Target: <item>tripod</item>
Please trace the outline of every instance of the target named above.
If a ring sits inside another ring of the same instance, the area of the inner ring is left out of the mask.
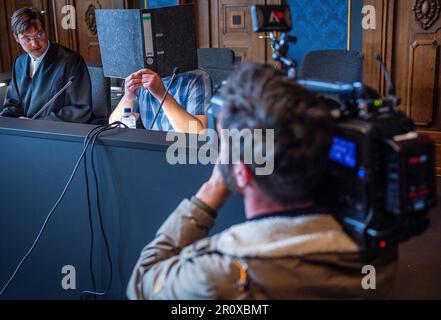
[[[296,79],[297,75],[297,70],[296,72],[297,65],[297,61],[288,57],[289,43],[296,43],[298,39],[294,36],[290,35],[286,33],[282,33],[282,34],[279,40],[275,32],[270,32],[271,45],[273,50],[272,58],[276,61],[283,64],[287,68],[288,72],[288,77],[292,79]]]

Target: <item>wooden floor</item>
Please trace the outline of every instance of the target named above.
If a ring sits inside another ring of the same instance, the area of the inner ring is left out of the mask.
[[[436,209],[432,210],[430,214],[431,224],[428,230],[421,236],[414,238],[400,246],[400,261],[393,298],[400,299],[441,299],[441,177],[438,180],[438,203]]]

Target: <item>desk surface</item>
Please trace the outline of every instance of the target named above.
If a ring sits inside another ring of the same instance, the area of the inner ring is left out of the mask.
[[[76,142],[82,142],[90,131],[98,126],[94,125],[39,120],[30,121],[12,118],[4,118],[0,117],[0,134],[14,135],[19,136],[46,139],[67,141]],[[125,128],[104,132],[100,137],[100,143],[109,146],[114,146],[138,148],[161,151],[165,151],[174,141],[167,141],[167,132],[153,131],[138,129],[123,129]],[[189,136],[185,134],[177,134],[180,135]]]

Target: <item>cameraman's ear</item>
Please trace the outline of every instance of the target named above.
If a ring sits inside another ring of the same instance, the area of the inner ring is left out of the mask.
[[[236,182],[236,184],[240,190],[244,188],[250,184],[253,178],[253,175],[249,167],[242,162],[238,164],[233,165],[233,171]]]

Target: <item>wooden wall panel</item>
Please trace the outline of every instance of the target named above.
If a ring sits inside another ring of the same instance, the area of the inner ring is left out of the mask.
[[[11,31],[10,25],[12,14],[17,10],[23,7],[35,7],[44,13],[46,28],[50,38],[52,35],[52,26],[50,16],[50,8],[47,0],[2,0],[0,6],[0,18],[2,21],[0,24],[0,31],[2,35],[0,41],[1,49],[0,47],[1,55],[0,53],[1,67],[2,71],[11,71],[13,60],[23,52],[20,45],[15,40]]]
[[[375,54],[379,53],[387,67],[391,70],[392,66],[392,56],[393,33],[395,0],[365,0],[363,5],[371,5],[375,7],[376,11],[376,30],[364,30],[363,35],[363,49],[365,57],[364,66],[364,82],[368,85],[376,89],[381,92],[385,93],[386,85],[378,62],[374,59]]]
[[[409,103],[408,99],[409,71],[409,64],[408,62],[410,58],[411,48],[414,42],[411,33],[411,29],[409,26],[409,22],[411,19],[412,9],[412,5],[411,1],[400,1],[396,7],[396,11],[395,30],[399,25],[401,30],[395,32],[393,47],[394,52],[393,56],[394,62],[394,67],[391,71],[396,86],[397,92],[402,101],[402,110],[408,112],[408,107]]]
[[[77,30],[67,29],[62,28],[62,21],[64,17],[62,13],[62,8],[67,5],[75,6],[75,0],[51,0],[52,13],[52,17],[54,25],[54,35],[53,40],[62,45],[75,51],[78,51],[78,37]]]
[[[197,21],[196,20],[197,40],[197,46],[200,48],[207,48],[211,47],[211,36],[210,38],[211,30],[211,26],[210,1],[204,0],[206,1],[199,1],[195,4]]]
[[[441,4],[439,1],[417,0],[412,0],[412,23],[413,31],[417,34],[436,34],[441,28],[441,21],[440,17],[441,11]]]
[[[2,35],[0,38],[0,72],[4,72],[12,70],[12,62],[10,42],[10,35],[9,37],[10,31],[9,24],[10,18],[7,17],[6,2],[2,1],[0,4],[0,34]]]
[[[416,125],[428,127],[433,123],[435,95],[436,95],[436,82],[439,64],[439,44],[433,40],[417,40],[411,47],[409,63],[409,73],[407,105],[407,111],[410,116]]]
[[[80,53],[84,58],[87,64],[92,65],[101,65],[101,59],[98,38],[96,32],[95,10],[100,9],[113,9],[136,8],[144,8],[145,2],[137,0],[51,0],[53,11],[54,23],[56,31],[56,36],[57,42],[71,49]],[[64,16],[61,9],[66,5],[71,5],[75,7],[76,13],[76,30],[65,30],[62,26],[62,20]]]
[[[219,32],[219,14],[220,16],[219,8],[217,0],[209,0],[210,4],[210,24],[209,29],[205,28],[204,29],[208,31],[210,34],[210,47],[212,47],[216,48],[220,47]],[[203,0],[197,0],[200,2]]]
[[[200,0],[196,2],[199,12],[199,36],[202,41],[200,44],[204,47],[224,47],[233,49],[237,57],[246,60],[263,63],[267,62],[271,62],[271,53],[270,42],[264,37],[260,37],[263,35],[256,34],[252,31],[250,11],[250,5],[255,4],[280,4],[284,1],[278,0],[210,0],[208,4],[204,3]],[[200,12],[207,12],[208,9],[210,18],[208,19],[200,17]],[[207,34],[211,35],[209,41],[207,39]]]
[[[76,5],[78,25],[78,32],[81,36],[78,40],[78,49],[89,65],[101,65],[101,60],[98,37],[96,29],[95,10],[98,9],[123,9],[125,5],[124,0],[108,0],[104,1],[96,0],[83,0],[79,1],[76,1]]]
[[[377,11],[377,29],[364,31],[365,79],[367,84],[380,89],[383,94],[385,88],[383,78],[373,57],[373,52],[381,52],[391,73],[397,89],[397,94],[401,99],[402,107],[417,125],[417,131],[427,134],[435,140],[437,145],[437,173],[441,175],[441,78],[440,61],[441,25],[441,6],[439,1],[417,0],[365,0],[364,4],[374,5]]]
[[[230,0],[218,0],[219,16],[219,38],[220,46],[230,48],[234,50],[236,55],[243,60],[252,60],[258,62],[265,62],[265,41],[259,40],[258,35],[254,34],[251,27],[251,16],[249,10],[249,4],[245,2]]]

